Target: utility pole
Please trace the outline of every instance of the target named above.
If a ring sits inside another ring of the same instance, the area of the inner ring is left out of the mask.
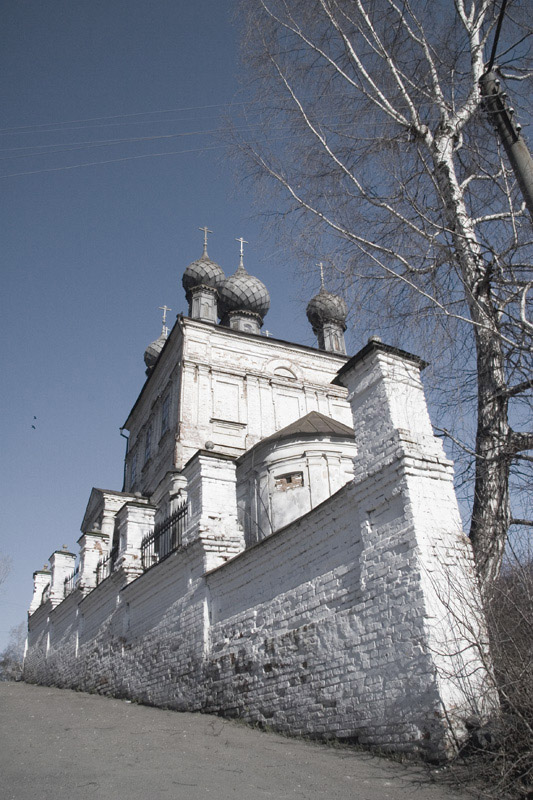
[[[533,221],[533,159],[523,138],[520,133],[521,127],[519,123],[515,123],[513,116],[514,110],[506,105],[506,94],[501,91],[499,79],[494,69],[490,69],[480,77],[480,87],[485,107],[495,127],[506,152]]]

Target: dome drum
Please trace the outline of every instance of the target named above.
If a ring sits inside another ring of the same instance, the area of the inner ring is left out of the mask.
[[[217,310],[218,292],[216,288],[203,284],[198,284],[192,288],[190,292],[189,309],[189,314],[191,318],[216,324],[217,322]]]
[[[231,311],[224,315],[221,321],[221,324],[233,330],[239,330],[244,332],[260,334],[260,330],[263,323],[262,316],[256,313],[247,311],[239,311]]]
[[[347,353],[343,334],[347,327],[346,323],[347,307],[343,298],[327,291],[323,285],[318,294],[309,301],[306,312],[309,321],[317,338],[319,349],[342,354]]]

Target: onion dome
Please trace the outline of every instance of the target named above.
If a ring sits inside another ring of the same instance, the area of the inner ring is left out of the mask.
[[[327,322],[334,322],[340,325],[343,331],[346,330],[346,325],[347,307],[343,298],[327,291],[322,284],[318,294],[309,301],[306,311],[307,317],[315,332]]]
[[[241,259],[239,266],[235,273],[224,280],[219,289],[220,297],[220,315],[224,317],[231,312],[240,312],[258,315],[262,320],[270,308],[270,295],[264,284],[256,277],[249,274],[244,267]]]
[[[162,332],[160,336],[147,347],[144,354],[144,359],[147,369],[147,374],[152,370],[162,350],[167,338],[166,332]]]
[[[209,258],[207,252],[207,248],[205,246],[204,251],[201,257],[190,264],[186,269],[183,275],[182,284],[186,294],[186,298],[189,303],[191,302],[191,291],[198,286],[208,286],[215,289],[219,289],[220,285],[225,280],[225,275],[221,267]]]

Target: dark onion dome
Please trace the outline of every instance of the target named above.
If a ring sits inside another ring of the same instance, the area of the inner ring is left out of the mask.
[[[162,334],[145,349],[144,360],[148,371],[151,370],[154,366],[162,350],[167,338],[165,334],[161,333]]]
[[[248,273],[241,262],[235,273],[224,280],[219,288],[221,312],[220,316],[224,316],[231,312],[246,312],[258,315],[262,320],[270,308],[270,295],[262,281]]]
[[[342,330],[346,330],[346,325],[347,307],[343,298],[329,292],[322,286],[318,294],[309,301],[306,311],[307,317],[314,330],[319,329],[325,322],[335,322],[342,326]]]
[[[197,286],[203,285],[218,289],[225,278],[225,274],[220,266],[209,258],[206,248],[200,258],[192,262],[186,269],[183,275],[182,284],[186,294],[186,298],[189,303],[191,302],[191,290]]]

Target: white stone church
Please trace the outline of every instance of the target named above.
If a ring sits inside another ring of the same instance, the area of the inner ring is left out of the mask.
[[[453,487],[453,469],[431,427],[420,377],[423,360],[374,339],[350,359],[345,351],[346,304],[323,287],[307,306],[307,315],[317,337],[318,349],[261,335],[270,300],[266,286],[244,268],[242,249],[238,269],[229,278],[207,254],[207,239],[202,256],[184,269],[183,284],[190,310],[145,350],[146,381],[124,424],[129,436],[122,491],[92,488],[82,524],[78,555],[60,549],[50,556],[50,568],[35,572],[25,664],[25,680],[104,693],[181,710],[196,710],[232,716],[294,734],[336,738],[394,750],[419,751],[431,758],[442,756],[470,713],[483,714],[493,698],[483,647],[483,629],[469,543],[463,533]]]

